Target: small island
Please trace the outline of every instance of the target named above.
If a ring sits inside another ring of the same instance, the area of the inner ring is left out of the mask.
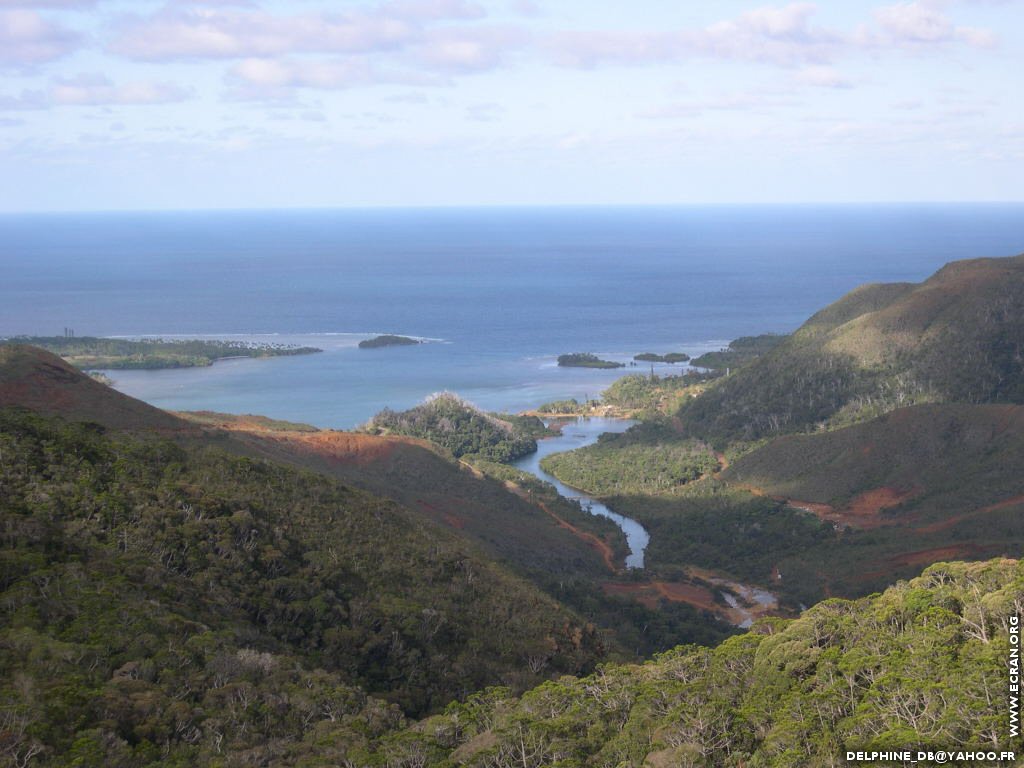
[[[591,353],[573,353],[560,355],[557,359],[558,366],[563,367],[575,367],[605,369],[612,369],[625,367],[625,364],[612,361],[603,360]]]
[[[422,344],[424,341],[404,336],[389,334],[384,334],[368,339],[359,342],[358,347],[361,349],[372,349],[395,346],[405,346]]]
[[[672,352],[662,355],[647,352],[635,355],[633,359],[636,361],[649,362],[656,362],[672,364],[682,362],[686,362],[690,360],[690,356],[684,353]]]
[[[0,344],[13,343],[37,346],[58,355],[71,365],[83,370],[150,370],[209,366],[218,360],[233,358],[262,358],[310,354],[322,352],[319,348],[280,344],[258,343],[232,340],[184,339],[167,340],[158,338],[130,339],[94,337],[60,336],[54,337],[20,336],[0,340]]]

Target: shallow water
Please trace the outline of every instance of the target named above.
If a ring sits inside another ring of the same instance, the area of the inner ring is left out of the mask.
[[[863,282],[921,280],[951,259],[1012,254],[1023,250],[1024,205],[715,206],[612,208],[284,211],[9,215],[0,217],[0,334],[57,334],[72,326],[78,335],[204,335],[313,344],[327,351],[313,357],[226,361],[202,370],[116,372],[113,377],[120,390],[164,408],[247,412],[334,428],[353,428],[384,407],[407,409],[436,391],[451,390],[489,410],[523,410],[553,399],[594,396],[625,371],[557,368],[557,354],[587,351],[624,362],[640,351],[702,353],[741,335],[791,331],[817,310]],[[440,340],[420,346],[357,350],[357,340],[385,331]]]

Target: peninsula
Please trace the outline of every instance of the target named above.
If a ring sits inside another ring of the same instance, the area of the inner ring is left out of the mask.
[[[170,340],[158,338],[132,339],[97,337],[56,336],[52,337],[32,336],[19,336],[0,340],[0,344],[30,344],[56,354],[75,367],[84,370],[142,369],[147,370],[209,366],[218,360],[243,357],[258,358],[311,354],[323,351],[314,347],[229,340],[197,339],[176,339]]]

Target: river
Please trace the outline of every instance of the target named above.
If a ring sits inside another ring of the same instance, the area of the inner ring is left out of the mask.
[[[602,503],[578,490],[566,485],[540,467],[541,459],[552,454],[576,449],[595,443],[601,433],[622,433],[637,422],[631,420],[602,418],[581,418],[566,424],[558,436],[538,441],[538,451],[514,462],[514,466],[552,484],[563,497],[578,500],[584,508],[592,514],[608,518],[615,522],[624,532],[630,552],[625,561],[626,568],[642,569],[644,565],[644,552],[649,541],[649,534],[639,522],[615,512]]]

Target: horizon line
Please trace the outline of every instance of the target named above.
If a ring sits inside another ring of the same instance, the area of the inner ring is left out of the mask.
[[[538,210],[626,208],[635,209],[718,208],[849,207],[951,206],[1000,205],[1012,206],[1024,205],[1024,200],[962,200],[939,200],[775,201],[598,203],[476,203],[398,204],[281,206],[218,206],[201,208],[179,207],[151,208],[73,208],[0,210],[0,216],[60,215],[194,213],[301,212],[380,211],[444,211],[467,210]]]

